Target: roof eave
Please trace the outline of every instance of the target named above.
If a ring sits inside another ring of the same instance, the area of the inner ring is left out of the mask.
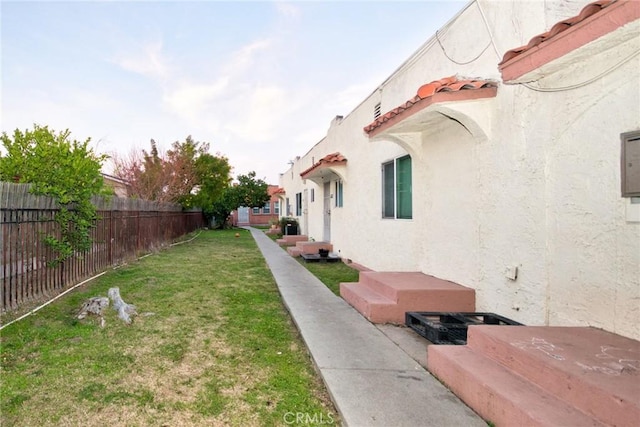
[[[497,94],[497,87],[485,87],[485,88],[465,90],[450,92],[444,91],[435,93],[431,96],[419,100],[410,108],[392,117],[367,133],[368,137],[371,139],[378,135],[387,131],[399,123],[421,111],[435,104],[457,102],[475,100],[487,98],[494,98]]]
[[[498,65],[504,82],[515,82],[532,80],[526,77],[528,73],[564,56],[573,51],[623,26],[640,18],[640,3],[635,1],[620,1],[610,5],[601,11],[589,17],[583,21],[552,37],[504,62]]]
[[[341,161],[334,162],[328,163],[322,163],[300,174],[302,179],[309,179],[315,182],[324,182],[328,177],[331,178],[335,176],[339,178],[340,176],[337,172],[336,167],[344,167],[347,163],[346,159]]]

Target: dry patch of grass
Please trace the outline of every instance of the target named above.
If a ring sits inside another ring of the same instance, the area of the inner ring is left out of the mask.
[[[208,231],[190,243],[169,249],[109,273],[58,300],[35,314],[4,329],[0,338],[1,412],[0,424],[4,426],[58,425],[63,426],[117,426],[284,425],[284,415],[291,412],[322,413],[337,419],[334,409],[284,308],[272,277],[251,236],[244,231],[239,239],[234,232]],[[76,320],[75,314],[83,301],[90,296],[105,295],[112,286],[119,286],[124,301],[136,305],[140,314],[130,327],[122,323],[110,307],[106,313],[106,327],[102,330],[95,319]]]

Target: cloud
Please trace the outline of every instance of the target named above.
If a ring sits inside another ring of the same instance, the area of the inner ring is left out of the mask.
[[[232,55],[229,65],[225,68],[225,72],[232,75],[245,71],[250,68],[250,66],[254,64],[256,59],[255,56],[262,51],[267,50],[272,44],[272,39],[259,39],[261,40],[256,40],[249,44],[242,47],[234,53]]]
[[[240,107],[238,113],[229,118],[229,122],[226,127],[228,131],[251,143],[258,143],[265,142],[274,138],[275,134],[286,118],[289,112],[287,100],[288,96],[286,92],[283,88],[273,85],[253,87],[248,93],[240,94],[241,98],[246,101],[244,108]]]
[[[217,81],[202,84],[183,81],[174,88],[166,90],[163,96],[163,103],[168,110],[189,121],[199,121],[202,117],[215,101],[226,96],[229,92],[230,77],[226,76],[222,76]]]
[[[203,127],[211,131],[219,131],[221,122],[235,120],[244,124],[234,127],[241,133],[247,133],[247,128],[254,127],[261,130],[248,132],[252,136],[258,135],[269,127],[264,118],[269,116],[269,105],[280,104],[284,102],[281,91],[270,85],[263,86],[257,81],[265,77],[260,73],[255,71],[261,68],[257,63],[259,54],[270,48],[272,42],[268,39],[259,39],[241,47],[229,55],[228,61],[216,75],[212,74],[208,81],[196,82],[185,76],[173,75],[163,85],[163,103],[166,110],[184,119],[195,126]]]
[[[276,2],[275,5],[278,12],[280,16],[282,16],[286,18],[295,19],[299,18],[302,14],[300,8],[291,3],[285,2]]]
[[[162,41],[152,41],[138,47],[133,51],[118,55],[110,61],[128,71],[133,72],[158,81],[164,81],[168,79],[170,74],[170,69],[169,64],[163,53],[163,45]]]
[[[334,93],[330,93],[330,97],[325,101],[328,108],[333,108],[338,115],[347,115],[352,111],[364,100],[370,95],[373,89],[377,87],[383,80],[383,76],[376,76],[360,82],[352,84],[343,89]]]

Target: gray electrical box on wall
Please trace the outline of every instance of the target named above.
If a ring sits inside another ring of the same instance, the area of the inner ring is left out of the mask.
[[[640,197],[640,130],[621,134],[621,181],[622,197]]]

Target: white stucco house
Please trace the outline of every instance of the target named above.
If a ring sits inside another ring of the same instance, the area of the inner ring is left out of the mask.
[[[297,217],[303,233],[317,241],[330,241],[338,255],[376,271],[421,272],[475,289],[477,311],[498,313],[528,325],[592,326],[630,338],[640,339],[640,2],[564,0],[544,1],[473,0],[412,55],[349,114],[333,118],[326,136],[293,162],[280,179],[282,213]]]

